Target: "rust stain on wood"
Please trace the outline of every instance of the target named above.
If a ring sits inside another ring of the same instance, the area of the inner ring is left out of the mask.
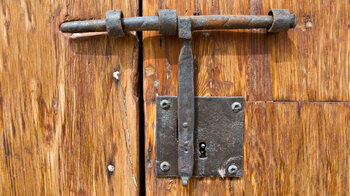
[[[121,39],[108,39],[105,35],[81,39],[69,40],[59,32],[59,24],[65,20],[81,18],[103,18],[106,9],[122,9],[125,16],[136,16],[138,8],[138,1],[66,1],[62,0],[49,2],[45,1],[19,1],[1,0],[0,26],[5,30],[0,31],[0,178],[0,195],[134,195],[138,195],[140,190],[139,169],[139,114],[138,101],[138,40],[131,35]],[[120,73],[118,81],[112,75],[117,69]],[[112,173],[107,168],[109,164],[114,165],[115,169]]]

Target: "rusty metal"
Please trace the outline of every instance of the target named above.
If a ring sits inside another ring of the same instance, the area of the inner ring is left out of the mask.
[[[165,10],[158,10],[159,22],[159,33],[165,35],[176,35],[177,29],[177,15],[176,10],[169,10],[163,9]]]
[[[275,32],[284,31],[290,28],[294,28],[296,23],[295,16],[294,14],[289,14],[289,11],[285,10],[270,10],[270,14],[266,16],[244,15],[210,15],[177,17],[177,21],[183,18],[187,18],[191,20],[191,30],[224,29],[242,29],[263,28],[270,29],[270,32]],[[159,16],[134,17],[126,18],[121,18],[121,22],[124,32],[131,31],[156,31],[160,30],[160,32],[166,35],[167,31],[174,33],[174,28],[177,24],[173,13],[163,17],[160,21]],[[106,31],[106,20],[90,20],[88,21],[77,21],[65,22],[61,24],[60,29],[63,32],[73,33],[92,32],[97,32]],[[165,30],[161,25],[167,23],[169,26],[169,30]],[[277,28],[273,27],[273,23],[279,27]],[[168,21],[163,21],[164,19]]]
[[[121,20],[122,16],[122,12],[119,10],[110,10],[105,13],[106,18],[106,28],[107,32],[110,37],[121,37],[125,36],[125,34],[123,30]]]
[[[272,25],[273,21],[273,20],[272,16],[268,16],[236,15],[206,15],[204,16],[194,16],[188,17],[191,19],[192,23],[192,30],[196,30],[219,29],[242,29],[263,28],[268,28]]]
[[[86,21],[77,21],[65,22],[61,24],[60,29],[63,32],[73,33],[92,32],[102,32],[106,31],[106,21],[104,20],[90,20]]]
[[[267,16],[221,15],[192,16],[178,17],[175,10],[158,10],[158,16],[123,18],[120,11],[107,11],[105,20],[65,22],[60,27],[61,31],[73,33],[80,32],[107,31],[110,36],[123,36],[126,31],[138,31],[157,30],[164,35],[174,35],[178,30],[178,35],[182,42],[182,46],[179,58],[178,73],[178,97],[157,97],[157,113],[156,144],[157,176],[164,177],[180,176],[185,187],[191,176],[205,176],[238,177],[242,176],[243,154],[243,126],[244,116],[243,97],[194,97],[194,75],[193,58],[191,46],[192,31],[196,30],[217,29],[242,29],[265,28],[270,32],[278,32],[287,30],[295,27],[295,14],[289,14],[289,10],[271,10]]]
[[[273,22],[271,26],[268,30],[268,32],[277,32],[286,31],[291,28],[294,28],[296,24],[295,20],[295,16],[294,14],[290,14],[289,10],[285,9],[271,9],[268,14],[272,16],[273,16]]]
[[[179,18],[178,24],[179,32],[179,37],[182,41],[182,47],[180,52],[178,68],[178,126],[179,141],[178,142],[178,170],[182,180],[183,185],[187,186],[189,178],[192,176],[193,170],[194,160],[193,156],[194,144],[193,140],[194,124],[194,85],[193,74],[194,76],[193,58],[191,46],[191,23],[190,19],[186,18]]]
[[[152,31],[159,30],[159,23],[158,16],[149,16],[147,17],[139,17],[121,18],[121,22],[123,27],[124,32],[131,31]],[[62,32],[73,33],[94,32],[102,32],[106,31],[106,21],[104,20],[90,20],[86,21],[75,21],[65,22],[61,24],[60,29]]]
[[[195,97],[195,104],[194,139],[194,154],[193,177],[241,177],[243,165],[243,143],[244,121],[244,111],[243,109],[238,112],[233,112],[231,106],[235,102],[239,102],[244,109],[244,101],[243,97]],[[171,107],[166,110],[157,107],[156,112],[156,175],[159,177],[179,177],[180,173],[178,169],[178,152],[177,148],[179,137],[177,129],[178,98],[173,96],[158,96],[156,99],[157,106],[162,100],[166,100],[170,102]],[[162,171],[161,166],[162,162],[167,162],[171,167],[167,172]]]
[[[181,38],[184,39],[190,39],[192,38],[191,25],[191,19],[189,18],[179,18],[178,21],[179,30],[178,31],[178,35],[181,40]]]

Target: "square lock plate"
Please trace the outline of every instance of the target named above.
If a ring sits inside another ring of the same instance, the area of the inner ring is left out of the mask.
[[[244,107],[244,101],[243,97],[195,97],[195,114],[194,137],[194,159],[193,176],[198,177],[242,177],[243,155]],[[177,97],[173,96],[158,96],[156,100],[157,105],[156,109],[156,173],[158,177],[175,177],[179,176],[178,171],[178,144]],[[161,164],[167,161],[169,168],[161,170]],[[166,99],[167,106],[162,105]],[[235,110],[238,104],[240,108]]]

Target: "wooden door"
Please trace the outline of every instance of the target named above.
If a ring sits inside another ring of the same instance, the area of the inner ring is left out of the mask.
[[[193,1],[181,0],[171,1],[143,0],[143,16],[154,16],[158,9],[176,9],[179,15],[242,14],[265,15],[270,8],[281,9],[288,9],[297,16],[297,27],[287,33],[269,34],[262,30],[206,31],[194,33],[192,44],[195,68],[195,95],[200,96],[244,96],[245,102],[244,162],[243,177],[238,179],[202,178],[190,180],[188,187],[183,187],[179,178],[157,178],[155,174],[155,114],[156,110],[155,99],[157,95],[177,95],[177,66],[181,43],[176,36],[166,38],[154,32],[143,32],[143,64],[145,116],[145,145],[146,191],[147,195],[308,195],[349,195],[350,189],[350,132],[350,38],[349,34],[350,6],[349,1],[332,1],[249,0],[197,0]]]
[[[42,1],[37,0],[1,0],[0,27],[0,195],[219,195],[349,195],[350,189],[350,70],[350,36],[349,32],[350,10],[350,1],[280,0],[178,0],[174,1],[146,0],[111,1],[71,0]],[[235,179],[205,178],[191,179],[188,187],[183,187],[179,178],[157,178],[155,174],[155,107],[156,95],[177,95],[177,65],[181,44],[177,36],[165,37],[155,32],[144,32],[141,41],[132,33],[123,38],[111,39],[104,34],[97,36],[74,38],[59,32],[59,24],[65,21],[104,18],[105,10],[122,9],[125,17],[139,16],[139,5],[142,5],[142,16],[155,16],[158,9],[176,9],[178,15],[237,14],[265,15],[270,8],[286,8],[297,15],[297,27],[287,33],[269,34],[262,30],[203,31],[194,33],[192,45],[195,65],[195,95],[200,96],[245,96],[244,164],[243,177]],[[142,73],[142,80],[142,93],[139,87],[139,77]],[[137,59],[142,48],[142,59]]]
[[[125,17],[138,16],[138,0],[118,1],[57,0],[53,1],[29,0],[0,0],[0,26],[0,177],[0,195],[133,195],[138,195],[140,190],[139,163],[139,118],[138,61],[139,44],[137,38],[131,35],[121,39],[110,39],[105,35],[76,39],[69,39],[59,31],[59,24],[65,21],[104,18],[105,11],[111,9],[122,9]],[[113,77],[114,71],[120,72],[118,80]]]

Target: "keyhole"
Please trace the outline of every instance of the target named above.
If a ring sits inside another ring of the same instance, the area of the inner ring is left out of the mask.
[[[206,149],[206,143],[202,142],[199,144],[200,158],[206,158],[207,157],[205,147]]]

